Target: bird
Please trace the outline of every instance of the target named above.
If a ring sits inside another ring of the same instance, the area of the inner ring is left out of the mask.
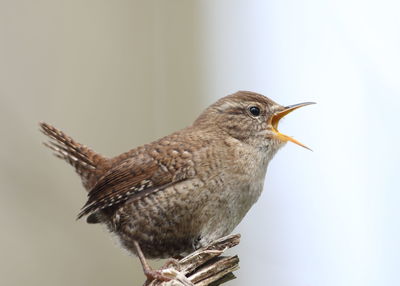
[[[77,218],[87,217],[86,222],[92,224],[104,224],[108,230],[118,238],[122,247],[139,257],[144,273],[148,279],[170,280],[161,271],[152,269],[146,259],[181,257],[196,250],[223,236],[230,234],[261,195],[268,165],[278,150],[288,142],[292,142],[305,148],[310,149],[297,140],[278,131],[278,124],[281,119],[294,110],[314,103],[308,102],[287,106],[283,106],[263,95],[248,91],[239,91],[221,98],[211,105],[189,126],[155,141],[135,148],[112,158],[108,158],[77,142],[58,129],[44,122],[39,122],[40,130],[50,139],[44,144],[54,151],[55,155],[72,165],[80,177],[87,192],[87,200]]]

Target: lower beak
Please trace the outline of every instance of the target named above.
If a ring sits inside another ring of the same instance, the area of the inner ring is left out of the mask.
[[[270,122],[273,131],[277,137],[279,139],[285,142],[290,141],[309,150],[312,150],[306,146],[295,139],[289,136],[283,134],[278,131],[277,127],[280,120],[281,119],[288,114],[297,109],[308,105],[315,104],[314,102],[304,102],[306,103],[301,103],[293,105],[287,106],[281,111],[276,113],[271,117]]]

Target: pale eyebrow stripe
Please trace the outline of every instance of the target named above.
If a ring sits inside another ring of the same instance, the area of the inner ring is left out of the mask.
[[[218,106],[218,110],[223,111],[229,108],[236,107],[236,104],[232,104],[231,102],[224,102],[222,105]]]
[[[217,107],[217,111],[221,113],[224,112],[228,113],[229,114],[242,114],[243,112],[244,105],[242,103],[238,102],[224,102],[224,103]]]

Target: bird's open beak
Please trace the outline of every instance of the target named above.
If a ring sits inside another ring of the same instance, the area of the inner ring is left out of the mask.
[[[276,134],[277,138],[285,142],[290,141],[307,149],[312,150],[306,146],[295,139],[289,136],[283,134],[278,131],[277,127],[280,120],[281,119],[285,116],[293,111],[298,108],[312,104],[316,104],[313,102],[304,102],[306,103],[301,103],[293,105],[287,106],[286,106],[284,110],[281,111],[276,113],[272,116],[270,120],[270,124],[272,127],[273,132]]]

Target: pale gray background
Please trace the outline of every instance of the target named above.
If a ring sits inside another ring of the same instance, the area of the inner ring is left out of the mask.
[[[43,137],[38,131],[37,122],[44,119],[103,154],[112,156],[186,126],[208,105],[221,96],[243,89],[262,92],[283,105],[316,100],[319,104],[297,111],[286,118],[280,129],[310,146],[314,153],[289,143],[276,157],[268,170],[265,192],[236,231],[242,233],[242,244],[232,251],[241,257],[241,269],[232,285],[314,286],[399,285],[399,186],[397,176],[399,166],[400,40],[399,4],[395,1],[321,1],[315,0],[255,1],[212,0],[186,1],[80,1],[68,0],[14,1],[0,0],[0,126],[2,134],[0,146],[0,256],[0,285],[140,285],[144,279],[137,259],[124,254],[102,228],[74,220],[86,197],[78,178],[67,164],[53,157],[41,144]]]

